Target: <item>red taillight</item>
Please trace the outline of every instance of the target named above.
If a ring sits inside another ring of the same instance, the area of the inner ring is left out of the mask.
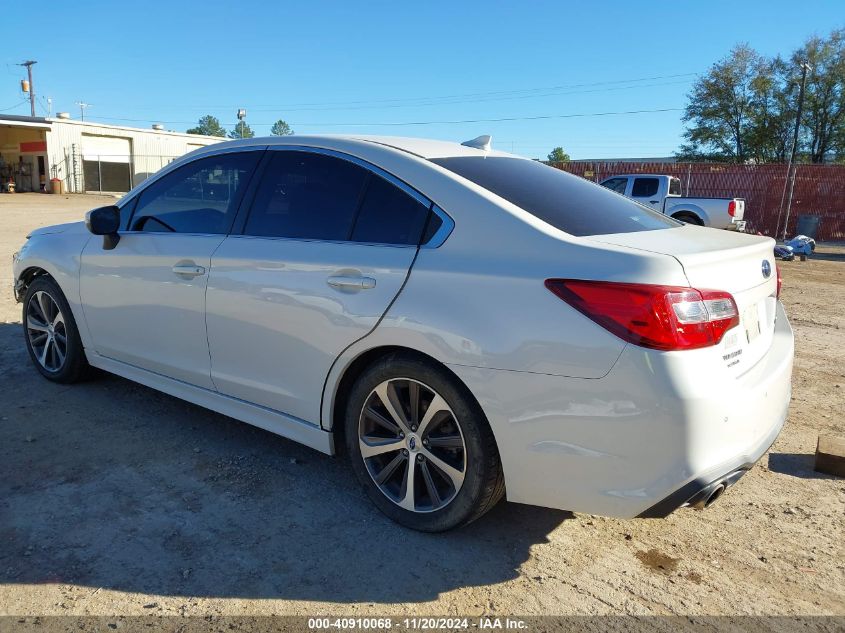
[[[556,295],[600,325],[630,343],[659,350],[694,349],[718,344],[727,330],[739,324],[738,309],[732,296],[728,292],[670,286],[562,279],[548,279],[544,285]]]
[[[730,201],[728,207],[728,212],[731,217],[734,217],[736,212],[736,201]]]
[[[777,281],[776,298],[779,299],[783,283],[783,280],[780,269],[776,262],[776,273]]]

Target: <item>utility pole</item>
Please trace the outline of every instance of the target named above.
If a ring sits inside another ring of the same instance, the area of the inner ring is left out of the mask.
[[[31,109],[31,116],[34,117],[36,116],[35,104],[35,94],[32,71],[32,65],[36,64],[37,62],[33,60],[28,60],[18,65],[26,67],[28,72],[29,90],[29,94]]]
[[[786,215],[783,230],[782,239],[786,241],[787,230],[790,214],[797,169],[795,163],[801,118],[803,109],[807,72],[812,69],[808,62],[803,62],[801,66],[802,70],[801,84],[800,85],[796,119],[794,128],[793,141],[789,164],[792,171],[787,202]]]
[[[74,103],[80,107],[80,116],[82,121],[84,121],[84,114],[86,107],[90,107],[94,104],[85,103],[85,102],[78,101]]]

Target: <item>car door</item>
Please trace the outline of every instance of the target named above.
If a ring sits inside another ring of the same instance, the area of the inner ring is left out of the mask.
[[[332,363],[345,348],[372,330],[402,287],[414,259],[422,234],[434,225],[428,221],[430,202],[388,175],[351,158],[326,151],[271,149],[241,234],[228,236],[213,255],[207,295],[207,323],[213,382],[222,393],[286,413],[309,423],[318,424],[322,389]]]
[[[632,182],[630,197],[640,203],[652,208],[658,211],[662,211],[663,198],[660,194],[660,179],[656,177],[634,177]]]
[[[117,246],[112,250],[105,250],[100,239],[90,239],[82,254],[80,272],[80,293],[85,316],[93,341],[94,351],[100,355],[204,388],[212,389],[205,323],[205,295],[212,254],[228,233],[248,182],[261,156],[261,150],[222,153],[190,162],[159,178],[122,208],[125,223]]]

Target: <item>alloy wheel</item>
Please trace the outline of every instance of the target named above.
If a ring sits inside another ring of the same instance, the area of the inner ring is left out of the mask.
[[[429,386],[410,378],[394,378],[382,382],[371,391],[365,402],[359,418],[358,431],[359,446],[367,471],[381,492],[394,503],[403,509],[415,512],[431,512],[442,509],[452,501],[461,489],[466,471],[467,451],[461,428],[453,412],[445,400]]]
[[[64,316],[55,300],[47,292],[39,291],[33,294],[27,306],[26,317],[26,325],[27,333],[31,347],[36,358],[40,365],[49,372],[59,372],[64,365],[67,355],[67,333]]]

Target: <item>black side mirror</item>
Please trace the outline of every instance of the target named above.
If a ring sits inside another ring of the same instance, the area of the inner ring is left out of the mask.
[[[112,205],[94,209],[86,213],[86,227],[93,235],[103,235],[103,249],[110,250],[116,247],[120,238],[118,232],[120,225],[120,210],[117,206]]]

